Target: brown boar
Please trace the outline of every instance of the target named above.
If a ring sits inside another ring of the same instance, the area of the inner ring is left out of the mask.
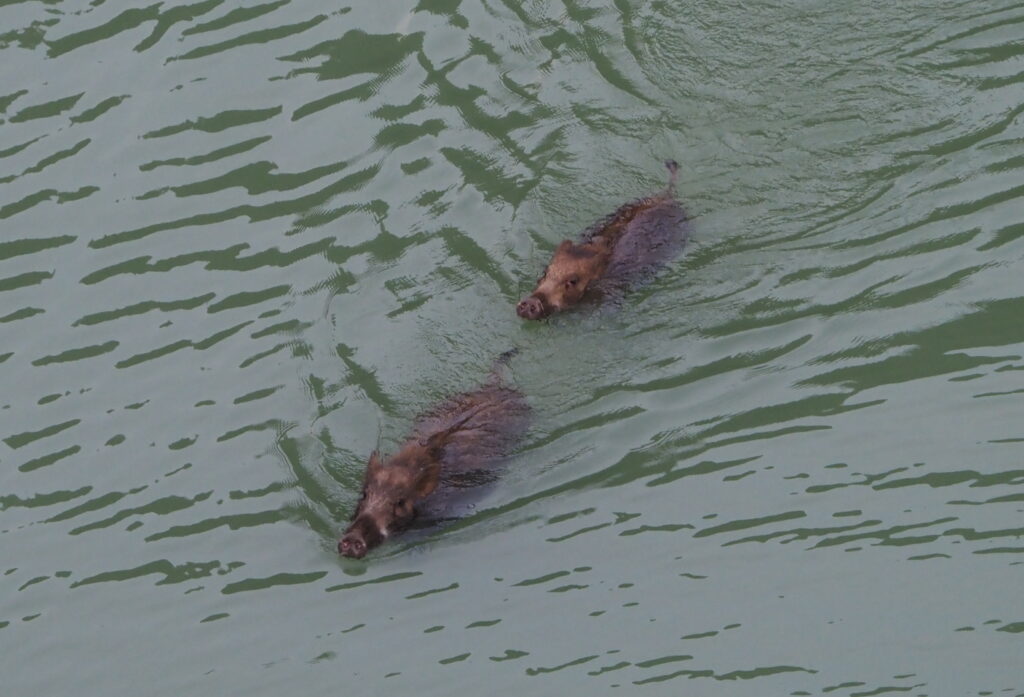
[[[618,295],[628,287],[649,276],[681,250],[687,235],[686,215],[674,195],[678,166],[675,161],[666,161],[670,175],[667,187],[658,194],[624,204],[613,213],[584,231],[577,243],[566,239],[559,245],[533,292],[517,304],[516,311],[521,318],[535,320],[574,306],[585,300]]]
[[[407,528],[420,513],[427,511],[434,518],[445,518],[445,504],[452,500],[457,489],[475,486],[494,478],[494,467],[509,454],[528,426],[530,410],[523,395],[517,390],[504,384],[497,368],[479,389],[453,396],[419,418],[411,435],[395,454],[383,461],[376,451],[369,458],[360,500],[348,528],[337,546],[341,555],[359,558],[391,536]]]

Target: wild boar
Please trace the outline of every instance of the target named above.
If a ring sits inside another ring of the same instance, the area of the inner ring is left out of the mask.
[[[674,196],[678,170],[677,162],[669,160],[665,164],[670,174],[667,187],[658,194],[624,204],[613,213],[584,231],[578,243],[566,240],[560,243],[532,293],[517,304],[516,313],[524,319],[537,320],[574,306],[585,300],[619,295],[624,290],[651,275],[682,249],[688,233],[687,216]]]
[[[504,383],[497,363],[488,380],[475,390],[450,397],[419,418],[410,436],[394,455],[384,460],[376,451],[369,457],[360,499],[349,526],[338,543],[338,552],[346,557],[360,558],[383,541],[407,528],[420,513],[428,510],[432,518],[445,518],[445,505],[455,498],[456,490],[478,485],[495,478],[494,469],[524,435],[529,423],[530,409],[522,393]],[[508,353],[498,360],[507,361]]]

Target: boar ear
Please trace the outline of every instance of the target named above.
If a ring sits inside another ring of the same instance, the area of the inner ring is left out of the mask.
[[[439,458],[441,449],[451,435],[462,428],[469,421],[480,412],[482,408],[478,407],[470,410],[463,414],[462,417],[450,425],[445,430],[432,433],[429,437],[420,440],[421,447],[425,448],[429,456],[435,459]]]
[[[440,462],[435,460],[421,469],[416,483],[414,492],[416,498],[422,498],[427,496],[433,492],[437,486],[441,469]]]
[[[373,469],[382,467],[382,462],[380,458],[379,451],[375,450],[371,454],[368,461],[368,469]]]
[[[421,446],[425,449],[429,457],[436,460],[440,457],[441,450],[445,444],[446,439],[450,434],[449,430],[436,432],[420,442]]]
[[[573,241],[566,239],[561,242],[556,250],[556,253],[566,253],[570,251],[573,247]]]

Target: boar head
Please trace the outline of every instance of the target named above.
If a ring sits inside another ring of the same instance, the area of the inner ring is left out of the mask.
[[[343,556],[360,558],[391,535],[404,529],[415,518],[415,502],[431,494],[439,483],[441,450],[449,431],[436,433],[421,441],[411,441],[384,463],[377,452],[370,455],[366,471],[360,501],[352,517],[352,522],[339,542],[338,549]]]
[[[611,255],[610,245],[602,236],[591,242],[579,244],[566,240],[559,245],[532,294],[521,300],[516,307],[517,314],[522,318],[534,320],[546,317],[552,313],[566,309],[579,303],[590,285],[602,276],[606,269]]]

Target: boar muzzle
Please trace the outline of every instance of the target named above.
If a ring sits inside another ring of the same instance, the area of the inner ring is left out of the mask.
[[[517,315],[525,319],[536,320],[547,316],[548,312],[545,303],[534,294],[523,299],[517,304],[516,309]]]
[[[358,559],[364,557],[368,550],[381,544],[385,540],[385,535],[375,523],[367,516],[359,516],[344,534],[338,544],[338,552],[344,556]]]
[[[347,535],[340,540],[338,544],[338,550],[340,554],[347,557],[359,559],[365,555],[367,550],[365,542],[356,535]]]

